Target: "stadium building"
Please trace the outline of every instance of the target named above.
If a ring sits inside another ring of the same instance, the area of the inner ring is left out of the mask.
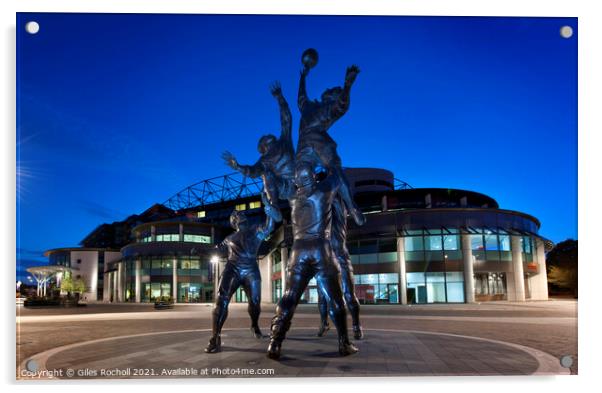
[[[493,198],[476,192],[453,189],[415,188],[395,179],[393,173],[385,169],[347,168],[347,173],[355,200],[367,216],[367,223],[359,228],[349,219],[348,246],[355,271],[356,293],[362,304],[465,303],[500,300],[519,301],[548,299],[545,254],[553,245],[539,234],[540,221],[525,213],[500,208]],[[54,249],[46,252],[51,266],[60,266],[86,282],[86,292],[82,297],[89,301],[116,302],[151,302],[167,298],[179,303],[212,303],[216,294],[216,285],[226,262],[217,258],[215,246],[231,232],[228,219],[232,210],[245,211],[251,220],[264,221],[264,216],[260,196],[261,182],[242,178],[235,174],[206,180],[188,187],[161,204],[154,205],[139,215],[133,215],[122,221],[101,225],[82,240],[81,247]],[[284,275],[292,242],[292,234],[286,202],[282,202],[284,220],[260,249],[258,261],[262,277],[262,300],[276,303],[285,289]],[[313,279],[302,298],[304,302],[317,302],[317,289]],[[239,289],[233,301],[246,301],[244,292]]]

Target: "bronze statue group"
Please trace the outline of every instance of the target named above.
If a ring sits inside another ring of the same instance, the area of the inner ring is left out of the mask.
[[[227,255],[227,263],[221,278],[213,316],[213,333],[205,352],[213,353],[221,351],[221,329],[227,317],[229,301],[241,285],[248,298],[248,309],[252,322],[251,331],[256,338],[263,337],[259,327],[261,279],[257,262],[257,253],[261,244],[271,234],[276,222],[282,221],[282,214],[278,206],[278,200],[287,200],[291,210],[293,242],[286,274],[285,292],[277,305],[276,314],[272,319],[270,341],[267,352],[269,358],[276,359],[280,357],[282,343],[290,327],[294,312],[310,280],[315,277],[317,283],[321,324],[318,335],[323,336],[329,328],[328,313],[337,330],[340,356],[346,356],[359,351],[350,341],[347,330],[346,308],[352,315],[354,339],[361,339],[363,334],[359,318],[359,304],[354,292],[353,270],[346,242],[348,213],[358,226],[365,224],[365,218],[354,202],[337,150],[337,144],[328,133],[331,126],[348,111],[350,100],[350,90],[359,72],[358,66],[347,67],[344,86],[326,89],[319,100],[309,100],[306,90],[306,76],[317,63],[318,57],[316,50],[307,49],[302,56],[303,68],[301,72],[297,104],[301,115],[296,153],[292,141],[292,116],[279,84],[272,85],[271,92],[278,102],[280,110],[281,132],[280,139],[271,134],[261,137],[258,144],[260,158],[254,165],[240,165],[231,153],[225,152],[223,157],[229,166],[250,178],[262,177],[264,187],[262,198],[267,220],[264,225],[251,225],[242,212],[234,211],[229,219],[234,231],[217,248]]]

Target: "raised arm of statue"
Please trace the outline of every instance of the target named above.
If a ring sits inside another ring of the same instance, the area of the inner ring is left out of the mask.
[[[302,69],[300,77],[299,89],[298,94],[298,107],[300,111],[302,111],[304,106],[308,100],[306,89],[306,77],[309,72],[309,68],[307,66]]]
[[[263,166],[260,159],[255,164],[251,165],[240,165],[233,154],[227,151],[222,154],[222,158],[228,166],[246,176],[252,178],[256,178],[260,176],[263,172]]]
[[[343,116],[347,111],[349,107],[350,103],[350,91],[353,84],[356,78],[360,71],[359,66],[353,65],[348,67],[346,71],[345,82],[342,91],[334,105],[332,107],[330,113],[333,118],[337,119]]]
[[[288,104],[282,93],[281,86],[279,82],[274,82],[270,89],[271,92],[278,102],[280,110],[281,130],[281,134],[280,139],[286,146],[292,150],[293,146],[292,137],[292,115]]]

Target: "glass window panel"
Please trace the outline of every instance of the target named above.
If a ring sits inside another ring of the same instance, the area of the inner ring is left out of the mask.
[[[405,252],[411,251],[419,251],[424,250],[424,246],[423,237],[421,236],[412,236],[410,237],[405,237],[404,240]]]
[[[443,248],[442,241],[442,237],[438,235],[436,236],[425,236],[425,241],[426,249],[429,250],[442,250]]]
[[[362,284],[377,284],[378,282],[378,275],[376,274],[368,274],[366,275],[361,275],[363,276],[362,280]]]
[[[479,234],[477,235],[472,234],[470,237],[471,249],[474,251],[479,251],[484,250],[483,240],[483,236]]]
[[[354,254],[350,255],[351,263],[354,264],[359,264],[360,262],[359,255],[352,255]]]
[[[446,278],[447,282],[453,282],[464,281],[464,277],[463,272],[446,272]]]
[[[532,243],[531,238],[527,236],[523,236],[521,239],[521,240],[523,247],[523,252],[528,253],[532,253]]]
[[[427,273],[426,276],[426,281],[429,282],[444,282],[445,280],[445,276],[443,272],[440,273],[438,272],[434,273]]]
[[[501,251],[500,254],[500,260],[505,261],[511,261],[512,259],[512,252],[510,251]]]
[[[161,297],[161,288],[160,283],[151,283],[151,285],[150,300],[152,301],[156,299]]]
[[[432,235],[436,234],[440,234],[442,233],[441,229],[427,229],[426,231],[427,233]]]
[[[463,256],[462,251],[460,250],[452,251],[454,250],[450,251],[445,251],[445,256],[447,256],[446,260],[449,261],[457,261],[462,260]]]
[[[380,263],[381,262],[386,263],[393,262],[397,262],[397,252],[387,252],[385,253],[380,253],[378,257]]]
[[[426,284],[427,298],[427,303],[441,303],[446,302],[445,289],[445,284],[442,282],[430,282]]]
[[[463,282],[449,282],[446,284],[447,294],[447,302],[456,302],[460,303],[464,302],[464,286]]]
[[[386,287],[388,287],[389,303],[399,303],[399,292],[398,288],[399,288],[398,284],[390,284]]]
[[[425,260],[428,261],[443,261],[445,260],[443,251],[425,251]]]
[[[418,261],[423,261],[425,258],[424,251],[413,251],[409,252],[405,252],[405,259],[407,262]]]
[[[161,296],[164,297],[170,297],[171,295],[171,284],[169,283],[161,283]]]
[[[422,273],[412,272],[414,273],[406,273],[406,279],[408,284],[413,283],[424,283],[425,281],[425,275],[426,274]]]
[[[380,284],[391,284],[398,283],[398,274],[396,273],[383,273],[385,274],[380,274],[378,275],[378,279]]]
[[[458,250],[459,248],[459,236],[457,235],[444,235],[443,238],[443,246],[445,250]]]
[[[499,240],[500,250],[503,251],[510,251],[511,249],[511,245],[510,236],[508,235],[499,235]]]
[[[178,260],[178,268],[181,269],[185,270],[186,269],[190,269],[190,261],[188,257],[183,257]]]
[[[372,254],[362,254],[358,257],[360,257],[360,264],[373,264],[378,262],[378,254],[374,253]]]
[[[492,233],[486,233],[484,236],[485,240],[485,244],[486,250],[490,251],[499,249],[497,235]]]

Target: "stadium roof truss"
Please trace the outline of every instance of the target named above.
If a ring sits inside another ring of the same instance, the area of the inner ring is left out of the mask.
[[[251,179],[237,172],[201,181],[185,188],[168,199],[163,205],[173,210],[179,210],[200,207],[211,204],[260,195],[263,188],[263,183],[261,178]],[[412,189],[410,185],[403,181],[395,179],[394,187],[396,190],[403,189]]]

